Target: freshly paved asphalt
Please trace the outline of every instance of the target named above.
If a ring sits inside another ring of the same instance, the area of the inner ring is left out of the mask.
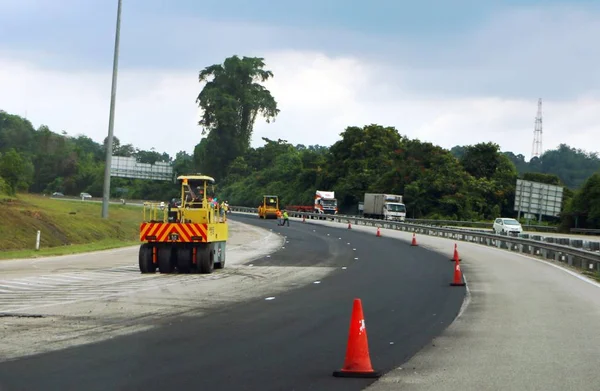
[[[336,228],[292,221],[290,227],[278,227],[273,220],[263,221],[251,216],[233,215],[233,219],[282,232],[288,240],[284,248],[268,257],[252,261],[253,267],[274,266],[339,267],[332,274],[318,283],[298,288],[276,296],[273,300],[254,300],[225,307],[207,316],[169,319],[152,330],[92,344],[6,362],[0,364],[0,390],[157,390],[172,389],[193,390],[341,390],[348,391],[364,389],[375,380],[334,378],[331,371],[342,368],[353,298],[362,298],[372,362],[376,370],[386,372],[402,364],[443,331],[457,315],[465,294],[465,287],[450,287],[453,266],[446,255],[440,255],[403,241]],[[200,296],[189,300],[202,302]]]

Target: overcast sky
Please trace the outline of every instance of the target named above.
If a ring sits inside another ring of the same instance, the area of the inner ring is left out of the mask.
[[[274,124],[257,121],[252,145],[262,145],[261,137],[281,138],[294,143],[332,145],[346,126],[361,126],[372,123],[396,127],[402,134],[447,147],[490,141],[530,159],[538,97],[543,99],[544,149],[556,148],[561,142],[590,151],[599,151],[600,111],[600,4],[592,1],[483,1],[319,0],[288,1],[245,0],[123,0],[121,43],[115,126],[115,134],[121,142],[174,155],[179,150],[191,152],[202,136],[195,99],[201,87],[197,80],[199,70],[234,54],[263,57],[275,76],[268,84],[282,111]],[[27,117],[36,127],[46,123],[53,131],[87,135],[100,142],[107,135],[114,36],[117,0],[0,0],[0,109]]]

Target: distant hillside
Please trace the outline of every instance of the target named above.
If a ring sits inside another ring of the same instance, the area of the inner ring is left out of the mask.
[[[578,149],[572,148],[565,144],[561,144],[557,149],[547,151],[539,158],[534,158],[527,162],[522,154],[515,155],[513,152],[503,152],[513,163],[521,175],[525,173],[537,173],[550,174],[558,176],[564,185],[572,189],[576,189],[581,187],[587,178],[600,170],[600,159],[597,153],[591,153]],[[463,155],[466,147],[462,146],[456,146],[451,149],[451,153],[455,156],[459,158]]]

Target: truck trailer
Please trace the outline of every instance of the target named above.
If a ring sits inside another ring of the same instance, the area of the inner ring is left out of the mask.
[[[363,216],[366,218],[371,218],[398,221],[405,221],[406,215],[406,207],[403,202],[402,195],[370,193],[366,193],[364,198],[363,211]]]
[[[295,211],[300,212],[320,214],[335,215],[338,213],[337,200],[335,197],[335,191],[328,191],[316,190],[313,205],[289,205],[285,208],[289,211]]]

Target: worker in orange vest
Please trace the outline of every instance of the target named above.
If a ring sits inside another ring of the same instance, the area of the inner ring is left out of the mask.
[[[283,225],[282,218],[282,214],[280,210],[277,210],[276,213],[277,220],[278,226],[279,226]]]

